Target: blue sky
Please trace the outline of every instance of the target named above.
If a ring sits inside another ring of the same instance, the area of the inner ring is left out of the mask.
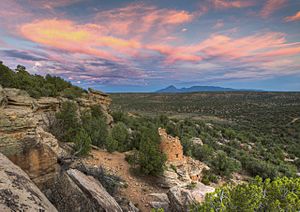
[[[154,91],[172,84],[178,87],[187,87],[195,85],[212,85],[236,88],[288,91],[300,91],[300,1],[294,0],[166,0],[131,1],[119,0],[58,0],[54,1],[40,0],[0,0],[0,60],[13,69],[19,64],[25,65],[28,71],[34,74],[50,74],[60,76],[82,87],[91,87],[108,92],[141,92]]]

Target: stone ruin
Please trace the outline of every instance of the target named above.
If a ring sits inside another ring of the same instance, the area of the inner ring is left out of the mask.
[[[190,157],[183,155],[183,148],[181,144],[180,139],[167,134],[166,130],[160,127],[158,130],[161,139],[160,148],[161,152],[165,153],[167,157],[167,167],[170,167],[165,171],[165,175],[171,174],[173,179],[177,178],[178,182],[172,180],[175,184],[179,184],[185,182],[196,182],[201,180],[202,174],[203,169],[209,169],[209,167],[205,164],[200,161],[194,159]],[[176,171],[171,169],[176,168]],[[174,176],[176,172],[177,177]],[[175,171],[175,173],[169,173]]]
[[[167,157],[167,161],[173,163],[180,164],[184,162],[183,148],[180,141],[178,137],[174,137],[167,134],[166,130],[162,128],[159,128],[158,131],[161,138],[160,148],[162,152],[166,154]]]

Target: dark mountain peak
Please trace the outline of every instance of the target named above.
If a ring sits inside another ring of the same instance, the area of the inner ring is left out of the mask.
[[[201,92],[217,92],[234,91],[257,91],[259,90],[243,89],[239,89],[227,88],[215,86],[194,86],[187,88],[181,88],[179,89],[174,86],[175,85],[171,85],[163,89],[156,91],[156,93],[184,93]]]

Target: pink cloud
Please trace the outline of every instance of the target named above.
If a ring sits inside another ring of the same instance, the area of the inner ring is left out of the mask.
[[[195,55],[192,51],[191,53],[185,50],[185,47],[174,47],[166,45],[156,44],[152,45],[148,45],[145,47],[146,49],[158,52],[161,54],[166,56],[165,63],[166,64],[171,64],[179,61],[198,62],[202,60],[202,57]]]
[[[231,1],[227,0],[211,0],[211,1],[213,5],[216,9],[220,9],[237,8],[242,8],[251,6],[255,5],[255,3],[254,1],[242,0],[235,0]]]
[[[270,32],[268,33],[251,35],[239,38],[234,38],[224,35],[213,35],[195,45],[187,46],[181,46],[173,47],[166,45],[153,45],[147,46],[148,49],[159,52],[161,54],[166,56],[166,61],[169,63],[174,63],[178,61],[184,61],[195,62],[207,59],[219,58],[219,60],[232,61],[240,61],[252,63],[267,61],[276,57],[282,57],[296,55],[300,52],[300,43],[288,43],[287,44],[284,33]]]
[[[44,20],[36,21],[32,23],[24,24],[20,29],[21,34],[26,38],[37,43],[75,53],[79,53],[97,56],[108,59],[116,60],[118,58],[108,51],[100,50],[101,46],[102,48],[106,47],[115,50],[122,51],[128,49],[133,49],[140,48],[140,42],[133,40],[128,40],[117,38],[112,36],[108,36],[104,33],[101,32],[101,26],[97,27],[97,25],[78,25],[71,21],[67,20],[46,19]]]
[[[267,0],[266,4],[265,4],[260,12],[260,16],[264,18],[266,18],[270,16],[271,14],[280,9],[287,3],[287,0]]]
[[[300,11],[298,11],[295,15],[286,17],[283,19],[287,22],[294,21],[299,21],[300,19]]]
[[[182,24],[187,23],[192,21],[196,15],[183,10],[165,9],[158,8],[155,6],[150,6],[142,4],[131,4],[126,7],[103,11],[97,13],[95,19],[95,23],[104,27],[109,32],[122,36],[136,36],[140,38],[154,34],[156,32],[169,33],[172,28]]]

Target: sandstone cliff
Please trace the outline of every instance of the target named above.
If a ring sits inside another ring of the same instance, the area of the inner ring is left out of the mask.
[[[27,92],[18,89],[10,88],[2,88],[0,85],[0,152],[5,155],[17,165],[21,167],[38,186],[41,187],[45,184],[53,179],[58,171],[59,167],[57,163],[58,157],[66,156],[67,152],[60,148],[59,143],[54,136],[49,133],[45,132],[44,128],[47,123],[47,118],[59,110],[63,102],[69,100],[61,97],[55,98],[49,97],[45,97],[38,99],[31,98]],[[77,103],[79,110],[84,110],[94,105],[100,105],[107,119],[108,124],[112,123],[112,118],[109,114],[108,108],[111,101],[107,95],[93,90],[90,91],[74,102]]]

